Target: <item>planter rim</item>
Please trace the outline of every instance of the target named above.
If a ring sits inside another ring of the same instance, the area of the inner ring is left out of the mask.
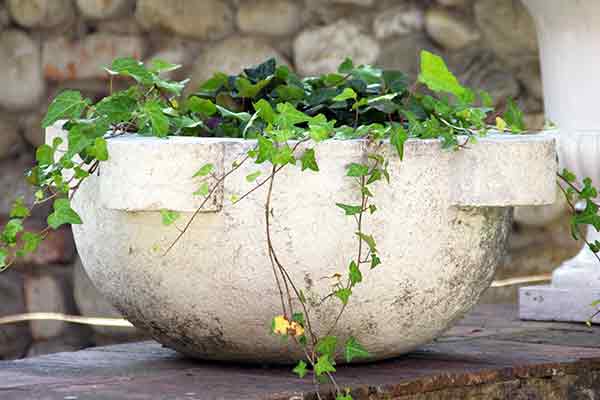
[[[128,143],[126,142],[147,143],[157,143],[162,142],[166,144],[170,142],[174,144],[234,144],[255,143],[257,139],[252,139],[221,137],[170,136],[162,138],[154,136],[147,136],[132,133],[125,135],[106,138],[111,142]],[[498,142],[508,141],[513,142],[536,142],[541,141],[554,140],[558,130],[550,129],[537,132],[528,132],[517,134],[511,134],[492,131],[485,136],[477,137],[477,140],[483,141]],[[351,139],[343,139],[329,138],[317,144],[332,143],[363,143],[367,141],[365,138]],[[406,144],[422,143],[429,144],[438,144],[442,142],[442,138],[432,138],[428,139],[416,138],[407,138]],[[468,137],[459,134],[458,138],[463,140]],[[290,140],[286,142],[293,144],[298,142],[298,140]],[[384,139],[384,142],[389,142],[389,139]]]
[[[100,166],[98,180],[99,205],[108,209],[134,212],[139,211],[156,211],[164,209],[185,212],[195,212],[202,205],[202,212],[220,212],[229,198],[246,183],[243,175],[240,181],[221,182],[207,204],[202,197],[193,195],[202,179],[193,177],[204,164],[213,164],[216,177],[226,171],[233,162],[238,161],[257,141],[253,139],[192,137],[174,136],[166,139],[132,134],[108,139],[109,159]],[[402,165],[428,159],[431,164],[429,169],[445,176],[450,205],[473,207],[498,207],[551,204],[555,201],[556,147],[556,135],[545,133],[516,135],[490,132],[461,152],[442,149],[442,139],[408,139],[405,144],[404,158],[401,162],[387,139],[384,151],[390,152],[390,168],[396,174],[403,174]],[[351,162],[361,162],[366,154],[366,139],[354,139],[344,140],[330,139],[316,144],[317,163],[341,179],[346,175],[345,166]],[[47,142],[51,144],[54,137],[67,135],[64,130],[54,126],[47,130]],[[261,170],[264,176],[268,175],[269,165],[250,163],[245,174]],[[208,179],[209,185],[217,181],[211,175]]]

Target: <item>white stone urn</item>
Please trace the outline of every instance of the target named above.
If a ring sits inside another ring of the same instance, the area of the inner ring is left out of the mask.
[[[589,176],[597,187],[600,182],[600,123],[597,97],[600,90],[600,0],[523,0],[535,20],[539,42],[546,117],[557,126],[560,167],[574,171],[579,180]],[[525,319],[571,321],[587,321],[596,310],[589,304],[600,298],[600,262],[585,245],[577,256],[565,262],[553,272],[551,285],[520,288],[520,315]],[[586,238],[592,243],[600,239],[600,233],[590,226]]]
[[[181,352],[200,359],[272,362],[291,362],[301,355],[298,348],[270,334],[270,320],[282,310],[268,258],[265,237],[264,206],[266,187],[234,205],[228,199],[253,187],[244,177],[260,168],[266,177],[269,166],[246,163],[226,180],[210,204],[166,257],[163,253],[180,232],[174,226],[163,227],[159,210],[168,209],[183,212],[181,227],[201,201],[192,195],[198,184],[191,175],[208,161],[222,172],[254,145],[253,141],[219,138],[174,137],[167,139],[128,136],[108,139],[109,160],[76,192],[73,204],[85,223],[73,227],[77,246],[86,271],[96,286],[135,326],[150,333],[158,341]],[[540,205],[554,202],[556,159],[554,138],[542,135],[492,135],[460,151],[442,150],[440,140],[408,140],[402,163],[389,147],[391,184],[379,183],[374,192],[378,211],[366,219],[365,231],[375,235],[383,264],[371,271],[363,267],[364,281],[357,287],[335,334],[344,339],[353,334],[378,360],[402,354],[434,339],[466,313],[489,285],[506,246],[513,205]],[[345,176],[346,164],[364,159],[366,142],[328,140],[316,147],[320,173],[303,171],[291,165],[278,174],[273,191],[273,242],[294,281],[303,289],[310,304],[317,304],[330,290],[332,273],[346,273],[350,255],[355,253],[355,222],[336,207],[335,202],[353,203],[358,197],[356,182]],[[341,302],[331,298],[318,307],[311,306],[313,325],[322,335],[332,324]],[[64,133],[56,126],[48,129],[47,140]]]

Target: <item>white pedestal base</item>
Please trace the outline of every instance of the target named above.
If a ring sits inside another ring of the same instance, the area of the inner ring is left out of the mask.
[[[571,288],[559,288],[548,285],[533,286],[525,287],[519,289],[519,318],[525,320],[552,321],[575,322],[587,322],[597,310],[597,307],[591,307],[592,302],[600,299],[600,288],[573,287]],[[598,315],[591,321],[595,323],[600,323],[600,315]]]

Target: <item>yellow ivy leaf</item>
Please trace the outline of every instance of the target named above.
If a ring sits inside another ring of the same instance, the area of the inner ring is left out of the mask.
[[[284,316],[280,315],[281,316],[276,316],[273,320],[273,333],[280,335],[287,335],[288,329],[290,328],[290,324],[289,322]]]
[[[283,315],[278,315],[273,320],[273,324],[272,329],[274,334],[281,335],[288,335],[298,337],[304,335],[305,331],[303,327],[298,323],[294,321],[290,321],[286,319]]]
[[[496,125],[497,129],[501,132],[503,132],[505,131],[507,127],[507,123],[500,117],[496,117]]]

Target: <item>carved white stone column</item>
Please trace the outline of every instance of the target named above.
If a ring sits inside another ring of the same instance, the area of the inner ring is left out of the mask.
[[[596,186],[600,181],[600,62],[600,0],[523,0],[534,18],[539,39],[546,117],[557,125],[559,137],[559,155],[561,166],[572,170],[579,178],[590,177]],[[551,285],[520,288],[520,316],[524,319],[570,321],[587,321],[596,310],[590,305],[592,301],[600,299],[600,263],[585,245],[577,256],[567,261],[554,271]],[[587,235],[589,241],[600,240],[600,234],[590,226]]]

